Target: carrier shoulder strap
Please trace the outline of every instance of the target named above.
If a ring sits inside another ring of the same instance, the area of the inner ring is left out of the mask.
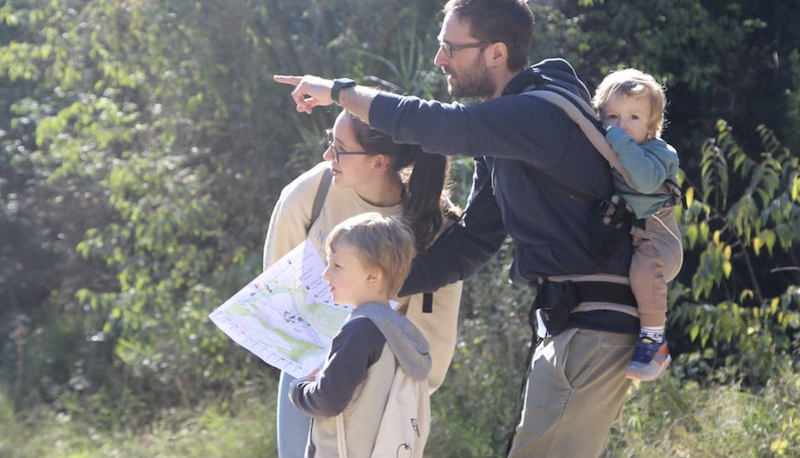
[[[592,108],[580,97],[568,90],[548,83],[545,87],[539,85],[536,89],[523,92],[522,95],[540,98],[562,109],[580,128],[586,137],[615,170],[620,172],[628,185],[633,187],[628,171],[623,167],[604,135],[599,129],[600,121]]]
[[[330,168],[324,168],[323,175],[316,193],[312,206],[312,211],[310,221],[308,228],[312,227],[320,213],[332,180],[332,173]]]

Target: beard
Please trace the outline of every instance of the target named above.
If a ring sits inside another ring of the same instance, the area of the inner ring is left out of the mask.
[[[480,59],[476,59],[475,65],[463,71],[457,73],[452,70],[444,70],[445,73],[455,78],[454,82],[448,84],[448,93],[454,97],[478,97],[485,100],[493,96],[496,89],[488,69]]]

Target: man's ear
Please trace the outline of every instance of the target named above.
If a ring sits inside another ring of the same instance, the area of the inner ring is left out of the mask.
[[[506,44],[502,42],[495,42],[489,46],[484,54],[488,60],[487,65],[491,68],[498,68],[496,67],[506,68],[508,57],[508,50]]]

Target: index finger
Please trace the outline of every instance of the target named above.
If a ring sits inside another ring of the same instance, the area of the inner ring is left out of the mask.
[[[300,76],[274,75],[273,75],[273,80],[279,83],[292,85],[297,86],[303,78]]]

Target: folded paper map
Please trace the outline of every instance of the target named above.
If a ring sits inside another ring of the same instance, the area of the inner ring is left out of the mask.
[[[229,337],[267,363],[296,377],[307,375],[315,369],[322,367],[332,339],[350,313],[353,307],[335,304],[329,291],[329,285],[322,277],[325,264],[310,241],[306,240],[257,277],[210,314],[209,318]]]

